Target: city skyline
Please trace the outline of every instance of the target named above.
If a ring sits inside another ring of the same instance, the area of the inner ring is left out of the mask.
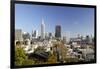
[[[62,31],[61,33],[66,33],[70,34],[71,37],[76,36],[78,34],[80,34],[84,36],[85,35],[91,35],[91,33],[94,37],[94,9],[92,8],[86,8],[70,7],[66,7],[54,6],[50,6],[36,5],[32,5],[20,4],[16,4],[15,7],[15,28],[18,29],[22,29],[23,31],[31,33],[33,29],[34,30],[39,30],[37,31],[41,32],[40,29],[41,31],[40,27],[41,28],[42,19],[44,20],[45,26],[45,32],[48,32],[55,33],[55,26],[57,25],[61,25]]]

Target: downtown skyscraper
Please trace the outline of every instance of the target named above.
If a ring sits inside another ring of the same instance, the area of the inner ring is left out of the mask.
[[[22,41],[23,40],[22,31],[22,29],[16,29],[15,32],[15,40],[16,40],[19,41],[17,40]]]
[[[38,30],[32,30],[32,38],[37,38],[38,36]]]
[[[57,38],[61,38],[61,26],[60,25],[56,25],[55,30],[55,37]]]
[[[41,38],[44,39],[45,37],[45,26],[43,18],[42,17],[41,29]]]

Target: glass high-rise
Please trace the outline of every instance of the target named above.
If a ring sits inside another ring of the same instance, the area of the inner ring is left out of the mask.
[[[60,25],[56,25],[55,30],[55,37],[57,38],[61,38],[61,26]]]

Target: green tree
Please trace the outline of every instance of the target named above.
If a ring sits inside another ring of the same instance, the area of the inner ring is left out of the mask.
[[[49,51],[49,55],[46,63],[49,64],[56,63],[57,61],[56,62],[57,59],[55,55],[50,53]]]
[[[22,65],[30,65],[34,64],[34,61],[31,59],[25,59],[22,63]]]
[[[31,59],[28,59],[28,56],[26,56],[24,50],[21,48],[17,48],[16,46],[15,51],[15,65],[18,66],[27,65],[31,65],[35,62]]]
[[[78,62],[79,61],[78,58],[72,58],[70,57],[65,59],[66,63],[74,62]]]
[[[16,46],[15,51],[15,65],[19,65],[17,66],[22,65],[23,62],[26,58],[26,56],[23,49],[21,48],[17,48]]]

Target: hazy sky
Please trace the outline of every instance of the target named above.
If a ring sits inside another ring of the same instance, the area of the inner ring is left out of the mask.
[[[94,32],[94,8],[87,8],[71,7],[67,7],[53,6],[49,6],[37,5],[21,4],[16,4],[15,7],[15,28],[17,29],[21,29],[25,32],[29,32],[30,33],[33,31],[31,30],[36,30],[40,31],[40,30],[42,19],[44,19],[45,27],[46,32],[53,32],[54,34],[55,30],[55,26],[57,25],[61,25],[61,27],[62,33],[66,33],[66,34],[71,36],[72,37],[73,37],[78,34],[85,35],[90,34],[88,35],[92,34],[93,36]]]

